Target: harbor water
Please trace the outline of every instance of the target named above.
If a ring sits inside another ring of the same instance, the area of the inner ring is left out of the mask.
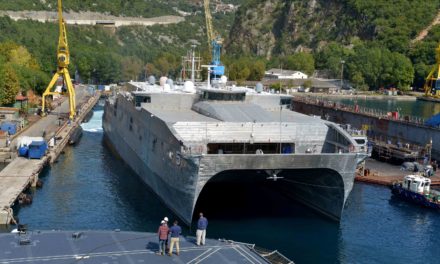
[[[226,189],[221,186],[214,188],[196,210],[203,210],[209,221],[208,238],[224,238],[255,244],[261,247],[278,250],[297,263],[438,263],[440,256],[438,248],[440,244],[440,212],[424,209],[393,198],[388,188],[356,183],[347,203],[340,223],[328,220],[299,204],[290,203],[282,197],[258,187],[234,186]],[[176,217],[139,178],[106,146],[101,125],[102,109],[97,109],[89,123],[83,125],[84,133],[78,145],[66,148],[65,152],[53,166],[42,173],[43,189],[33,190],[34,200],[32,205],[15,209],[21,222],[27,224],[30,230],[111,230],[116,229],[138,231],[156,232],[161,219],[166,216],[172,220]],[[195,235],[194,226],[184,228],[184,235]]]

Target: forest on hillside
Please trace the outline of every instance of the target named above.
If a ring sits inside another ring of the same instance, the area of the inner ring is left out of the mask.
[[[267,68],[278,68],[299,70],[311,75],[318,69],[331,78],[340,78],[344,61],[344,78],[350,81],[359,90],[374,90],[383,87],[395,87],[406,91],[410,86],[421,87],[427,73],[435,62],[435,50],[440,40],[440,25],[433,26],[425,39],[414,44],[411,40],[434,19],[440,6],[440,1],[402,0],[391,1],[379,0],[364,1],[358,0],[315,0],[311,1],[289,0],[231,0],[226,2],[243,4],[236,13],[213,13],[214,27],[226,40],[222,60],[226,66],[228,78],[240,82],[247,80],[261,80]],[[156,15],[173,14],[172,6],[184,10],[200,11],[186,17],[183,23],[166,25],[122,27],[112,30],[96,26],[67,26],[71,55],[70,75],[78,77],[85,83],[111,83],[130,80],[140,80],[149,75],[165,75],[175,79],[179,77],[181,58],[193,44],[197,44],[197,51],[208,63],[210,57],[206,35],[205,20],[200,1],[152,0],[161,11],[150,13]],[[17,87],[24,91],[33,88],[38,94],[42,92],[56,67],[55,55],[58,36],[58,25],[54,23],[42,23],[31,21],[14,21],[6,17],[0,17],[0,87]],[[119,1],[64,0],[65,9],[80,11],[102,11],[117,15],[150,16],[144,8],[151,8],[150,4],[143,0]],[[0,10],[53,10],[56,0],[12,1],[0,0]],[[17,60],[17,54],[25,54],[28,62]],[[7,103],[2,101],[5,93],[0,91],[0,103]]]
[[[439,13],[440,1],[410,0],[397,0],[393,1],[383,0],[315,0],[311,1],[289,0],[252,0],[238,10],[229,38],[226,52],[232,56],[238,54],[266,59],[269,64],[291,69],[307,71],[315,69],[327,72],[329,78],[340,78],[342,69],[341,61],[345,62],[344,78],[350,80],[358,89],[377,89],[383,87],[395,87],[407,90],[410,86],[421,87],[424,79],[435,61],[435,48],[440,40],[439,27],[435,26],[430,30],[427,37],[420,42],[412,43],[413,39],[434,20]],[[311,54],[314,59],[293,64],[286,62],[285,58],[293,54]],[[298,64],[304,65],[298,69]]]

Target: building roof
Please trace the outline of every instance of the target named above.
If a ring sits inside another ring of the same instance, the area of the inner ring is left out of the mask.
[[[265,74],[282,75],[292,75],[296,73],[307,75],[299,71],[290,70],[286,70],[275,68],[273,68],[266,71],[265,70]]]
[[[293,87],[296,86],[302,86],[307,80],[311,81],[311,86],[314,88],[321,88],[336,89],[340,87],[331,81],[333,80],[319,79],[313,78],[310,78],[306,79],[289,79],[277,80],[279,79],[265,80],[261,81],[262,85],[269,86],[273,84],[277,84],[281,82],[283,86]],[[259,81],[247,81],[243,84],[254,87]]]
[[[17,100],[15,101],[25,101],[29,99],[27,97],[20,94],[18,95],[17,95],[15,99]]]

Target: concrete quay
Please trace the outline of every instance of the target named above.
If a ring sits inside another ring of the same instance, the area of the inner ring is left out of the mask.
[[[40,173],[46,164],[53,163],[58,157],[68,142],[70,134],[79,126],[86,115],[96,104],[101,94],[97,93],[93,96],[88,95],[84,87],[77,89],[78,114],[73,122],[65,121],[60,127],[59,120],[59,116],[68,113],[68,100],[64,102],[47,116],[39,120],[20,134],[22,136],[32,136],[53,135],[61,140],[56,141],[55,146],[49,148],[45,156],[41,159],[29,159],[21,157],[14,158],[0,173],[0,225],[7,225],[13,221],[13,214],[12,207],[20,194],[30,187],[35,187]],[[16,144],[17,136],[13,141],[12,146]]]
[[[370,173],[369,175],[362,175],[362,173],[357,173],[354,181],[361,182],[389,186],[398,181],[402,181],[405,175],[414,174],[413,172],[405,171],[400,170],[400,166],[394,165],[378,161],[370,158],[365,161],[365,169],[369,169]],[[440,172],[437,171],[434,176],[430,177],[431,181],[431,186],[440,186]]]

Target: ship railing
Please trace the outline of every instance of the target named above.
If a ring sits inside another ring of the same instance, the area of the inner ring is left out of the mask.
[[[295,97],[294,100],[305,103],[310,104],[316,105],[324,107],[362,114],[378,118],[416,124],[421,126],[425,126],[425,119],[421,117],[409,115],[400,116],[395,116],[391,115],[391,112],[385,111],[378,109],[365,107],[354,105],[348,105],[333,101],[315,97]]]

